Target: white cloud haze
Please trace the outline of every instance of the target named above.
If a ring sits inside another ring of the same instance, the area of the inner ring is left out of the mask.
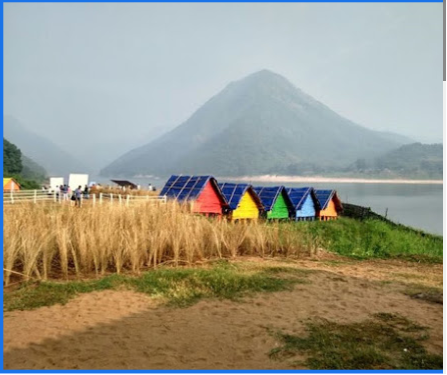
[[[424,142],[442,142],[442,31],[442,3],[340,3],[336,4],[320,3],[249,3],[164,3],[103,4],[83,3],[4,3],[4,113],[18,118],[22,123],[79,155],[95,155],[95,167],[100,168],[131,148],[143,144],[152,137],[183,122],[199,107],[228,83],[265,68],[283,75],[295,85],[349,119],[372,129],[394,131]]]

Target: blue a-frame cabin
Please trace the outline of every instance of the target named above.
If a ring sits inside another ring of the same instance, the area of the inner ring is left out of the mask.
[[[304,187],[302,188],[286,188],[287,192],[292,203],[295,209],[295,221],[314,221],[319,211],[319,203],[314,190],[312,187]]]

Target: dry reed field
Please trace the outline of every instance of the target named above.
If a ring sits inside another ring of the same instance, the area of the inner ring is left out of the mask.
[[[108,186],[97,188],[99,187],[95,186],[90,189],[90,194],[94,194],[99,195],[99,193],[108,194],[124,195],[141,196],[158,196],[160,191],[151,191],[143,189],[138,190],[134,189],[126,189],[124,190],[118,187]]]
[[[128,272],[139,273],[144,270],[156,267],[161,264],[186,265],[217,258],[232,258],[242,255],[252,255],[264,257],[277,255],[298,257],[309,253],[315,245],[306,234],[298,235],[293,229],[293,225],[260,222],[248,223],[234,223],[221,219],[211,219],[190,214],[186,207],[171,202],[165,204],[144,203],[130,207],[124,207],[107,205],[93,207],[87,206],[79,208],[68,205],[44,205],[24,204],[4,208],[4,284],[8,285],[14,272],[22,273],[26,279],[68,279],[102,275],[111,272],[117,273]]]

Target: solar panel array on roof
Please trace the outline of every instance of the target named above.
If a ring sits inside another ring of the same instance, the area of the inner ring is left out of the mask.
[[[198,197],[209,180],[213,178],[212,176],[180,176],[172,175],[168,180],[162,190],[159,196],[166,196],[169,198],[174,198],[180,201],[193,200]]]
[[[286,188],[287,193],[295,209],[296,210],[300,210],[308,195],[311,191],[312,188],[308,187],[305,187],[301,188]]]
[[[249,184],[244,184],[224,183],[219,183],[218,185],[230,206],[231,210],[236,210],[240,201],[242,197],[250,186]]]
[[[332,197],[335,192],[334,190],[314,190],[315,192],[315,194],[322,210],[326,209]]]
[[[271,211],[276,200],[278,196],[282,191],[284,188],[285,190],[284,186],[276,186],[274,187],[255,187],[253,188],[258,195],[264,207],[265,211]]]

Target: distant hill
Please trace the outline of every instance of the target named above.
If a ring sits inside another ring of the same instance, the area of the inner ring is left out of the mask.
[[[376,133],[380,134],[379,135],[387,140],[395,142],[403,145],[404,144],[408,144],[415,143],[415,140],[406,136],[392,132],[382,131],[380,131]]]
[[[31,180],[33,180],[37,182],[42,182],[48,177],[48,173],[47,172],[44,168],[25,155],[22,154],[22,164],[23,166],[21,175],[26,179]]]
[[[406,142],[396,136],[367,129],[341,116],[294,86],[283,77],[267,70],[263,70],[236,82],[231,83],[218,94],[210,99],[186,121],[168,133],[142,147],[132,150],[102,170],[101,174],[105,176],[131,176],[141,174],[162,176],[175,173],[207,173],[222,176],[254,175],[268,173],[278,174],[288,170],[297,173],[304,168],[311,169],[346,166],[361,157],[368,158],[376,157],[401,145]]]
[[[18,179],[22,187],[33,187],[35,188],[46,179],[47,173],[44,168],[39,165],[29,158],[24,155],[18,147],[4,138],[3,141],[3,173],[4,177],[14,177]]]
[[[402,146],[383,155],[370,160],[358,159],[351,167],[352,172],[374,175],[391,176],[417,178],[422,178],[443,179],[443,144],[429,144],[413,143]]]
[[[10,116],[4,116],[4,137],[16,145],[21,150],[23,154],[30,158],[36,163],[40,165],[51,175],[66,175],[70,173],[83,173],[89,169],[69,153],[65,151],[46,138],[30,130],[23,125],[16,119]],[[25,159],[25,165],[31,166]]]

